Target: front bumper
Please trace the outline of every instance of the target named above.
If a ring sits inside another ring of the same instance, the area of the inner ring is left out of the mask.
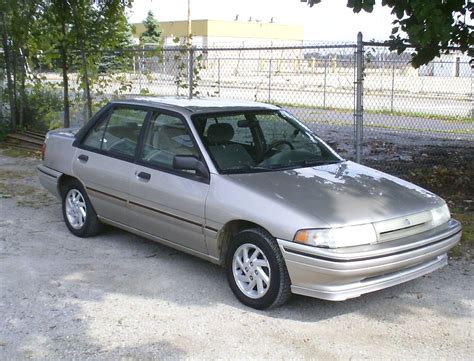
[[[382,289],[408,281],[424,275],[444,266],[447,264],[447,251],[457,244],[460,240],[462,227],[458,221],[451,219],[446,226],[440,227],[412,236],[397,240],[371,245],[332,249],[313,247],[278,239],[278,243],[286,263],[292,285],[290,290],[294,293],[328,300],[339,301],[357,297],[365,293]]]

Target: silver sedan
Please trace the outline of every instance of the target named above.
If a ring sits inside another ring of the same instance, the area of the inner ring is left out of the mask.
[[[279,306],[293,293],[330,300],[344,300],[414,279],[447,265],[447,253],[461,238],[461,224],[451,218],[447,205],[440,197],[411,183],[342,158],[312,131],[284,109],[269,104],[216,100],[143,97],[111,102],[100,111],[82,129],[65,129],[49,132],[44,146],[44,159],[38,170],[42,184],[61,199],[65,223],[71,232],[80,237],[97,235],[104,223],[115,226],[225,266],[230,287],[238,299],[246,305],[260,309]]]

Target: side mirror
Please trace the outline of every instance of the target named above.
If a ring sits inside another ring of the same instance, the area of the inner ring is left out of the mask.
[[[192,170],[196,171],[198,175],[202,177],[209,178],[209,172],[207,168],[203,162],[195,156],[189,155],[175,155],[173,159],[173,168],[177,170]]]

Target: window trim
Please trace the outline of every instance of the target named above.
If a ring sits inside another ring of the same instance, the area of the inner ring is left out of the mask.
[[[343,161],[345,159],[336,152],[322,139],[311,129],[305,124],[293,115],[287,110],[283,108],[273,109],[250,109],[235,110],[229,111],[220,111],[222,110],[208,112],[196,113],[192,114],[190,117],[191,122],[195,128],[194,121],[200,118],[206,118],[208,119],[213,117],[226,116],[240,115],[245,112],[255,114],[266,114],[275,112],[276,113],[285,112],[289,114],[293,117],[292,121],[303,127],[305,130],[314,136],[326,146],[332,154],[336,156],[339,160]],[[205,150],[209,156],[214,166],[218,173],[222,175],[242,174],[246,174],[248,173],[235,172],[224,170],[219,166],[215,158],[212,153],[204,142],[202,142]],[[279,169],[269,169],[261,172],[270,172],[279,171]],[[253,132],[251,136],[254,136]]]
[[[189,179],[208,184],[210,183],[210,172],[208,165],[198,144],[191,129],[190,125],[184,115],[178,112],[156,107],[150,109],[150,112],[141,136],[140,142],[137,148],[135,163],[141,166]],[[145,135],[152,124],[151,122],[153,117],[157,113],[175,117],[181,120],[192,141],[194,146],[198,153],[198,159],[204,164],[208,171],[209,177],[205,177],[198,175],[191,174],[178,170],[172,169],[140,159],[143,157]]]
[[[132,104],[126,104],[120,103],[114,104],[112,103],[105,107],[95,116],[91,120],[87,126],[87,130],[72,144],[80,149],[81,149],[113,158],[133,163],[135,163],[137,158],[137,150],[141,147],[140,142],[142,139],[144,130],[146,127],[147,122],[152,113],[152,109],[147,106]],[[146,111],[145,117],[137,140],[137,145],[133,156],[129,156],[103,150],[101,141],[101,148],[97,149],[83,144],[95,125],[103,120],[107,122],[107,126],[105,127],[103,135],[104,135],[107,128],[110,117],[114,110],[122,108],[127,109],[132,109]],[[77,142],[77,144],[73,144]]]
[[[213,117],[233,116],[237,115],[241,115],[248,110],[243,110],[239,111],[233,111],[229,112],[223,111],[210,112],[191,114],[191,122],[195,127],[194,121],[197,117],[197,121],[201,117],[205,118],[208,120]],[[210,150],[207,144],[206,145],[202,138],[201,141],[214,166],[219,174],[223,175],[234,174],[225,170],[220,167],[213,154]],[[257,114],[265,114],[273,110],[249,110],[249,112]],[[252,130],[251,130],[252,137],[256,136]],[[243,143],[237,143],[243,145]],[[205,130],[204,126],[203,133]]]
[[[199,146],[195,137],[192,131],[191,126],[184,115],[178,112],[154,106],[125,103],[108,103],[93,116],[89,121],[76,135],[73,145],[74,147],[112,158],[117,159],[159,171],[171,174],[203,183],[210,184],[210,171],[202,150]],[[194,145],[198,151],[199,157],[209,171],[209,177],[204,177],[185,173],[181,171],[165,168],[140,160],[140,156],[143,148],[143,144],[145,133],[149,126],[152,115],[157,112],[177,117],[184,123],[186,129],[189,133]],[[146,110],[147,114],[144,123],[140,132],[134,157],[124,157],[117,154],[102,151],[102,150],[83,145],[85,139],[88,135],[93,127],[105,117],[109,117],[110,114],[114,109],[119,107]]]

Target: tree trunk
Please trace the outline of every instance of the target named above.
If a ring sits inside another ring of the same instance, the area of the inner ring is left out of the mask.
[[[92,103],[90,91],[89,78],[87,64],[87,59],[86,54],[84,50],[84,44],[82,40],[81,42],[81,55],[83,70],[83,78],[87,110],[87,118],[89,118],[85,120],[86,123],[88,119],[92,117]]]
[[[66,52],[63,47],[61,51],[61,64],[62,68],[63,88],[63,94],[64,116],[64,128],[66,128],[70,127],[70,104],[69,99],[68,76],[68,69],[67,56]]]
[[[20,86],[19,93],[20,91],[19,98],[19,120],[18,124],[20,128],[23,128],[25,124],[25,108],[27,103],[25,85],[26,87],[26,60],[23,51],[20,51],[19,58],[19,64],[20,68],[19,75],[20,79],[19,88]]]
[[[84,40],[85,34],[84,30],[79,20],[80,15],[78,9],[78,2],[72,2],[72,11],[75,22],[76,27],[79,37],[79,42],[80,52],[83,70],[83,78],[85,97],[86,99],[87,119],[83,120],[86,122],[92,115],[92,103],[90,91],[89,76],[88,72],[87,59]]]
[[[15,129],[18,125],[18,110],[17,89],[17,55],[14,48],[13,48],[11,53],[12,67],[12,81],[13,89],[12,87],[13,93],[13,99],[15,106]]]
[[[6,68],[8,95],[10,106],[10,125],[12,130],[15,130],[16,126],[16,109],[14,95],[14,88],[12,78],[12,73],[10,55],[10,49],[8,43],[8,36],[5,25],[5,17],[2,12],[2,43],[4,54]]]
[[[66,24],[63,18],[62,27],[63,43],[61,47],[61,61],[63,84],[63,94],[64,116],[64,128],[70,127],[70,109],[68,79],[68,61],[66,45]]]

